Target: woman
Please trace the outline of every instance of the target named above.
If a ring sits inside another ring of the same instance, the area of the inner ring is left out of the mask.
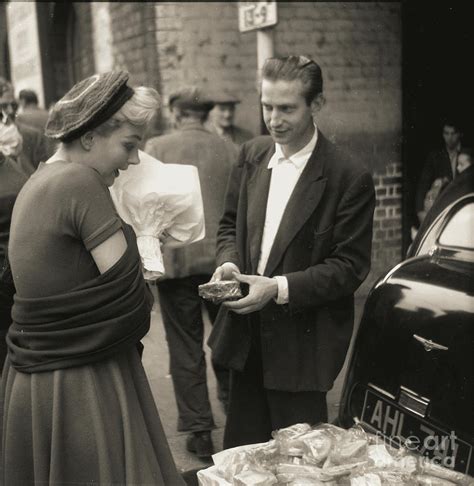
[[[26,175],[20,170],[17,160],[22,148],[22,137],[15,125],[11,123],[6,123],[2,115],[0,122],[0,375],[7,352],[5,340],[6,332],[11,322],[11,310],[13,303],[14,289],[10,271],[6,264],[7,258],[6,256],[9,236],[12,211],[17,196],[21,188],[27,179]],[[0,95],[0,105],[3,109],[3,95]],[[2,92],[1,79],[0,81],[0,92]]]
[[[184,485],[175,468],[136,345],[149,329],[152,298],[143,279],[134,232],[117,215],[108,190],[121,170],[138,163],[138,148],[148,123],[159,103],[158,93],[153,89],[141,87],[134,90],[127,86],[128,73],[112,72],[90,77],[77,84],[55,105],[48,120],[46,135],[61,142],[55,154],[32,175],[19,194],[13,211],[9,247],[9,258],[16,289],[11,325],[7,334],[8,355],[2,379],[0,416],[2,421],[2,480],[5,485],[59,484]]]

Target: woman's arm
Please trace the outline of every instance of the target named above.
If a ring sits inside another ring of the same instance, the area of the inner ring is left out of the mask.
[[[114,234],[94,248],[90,250],[93,258],[101,274],[105,273],[108,270],[122,257],[125,252],[127,247],[127,243],[122,229],[118,229]]]

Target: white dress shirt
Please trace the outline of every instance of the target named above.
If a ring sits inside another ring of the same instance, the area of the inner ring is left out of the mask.
[[[284,154],[281,145],[275,143],[275,152],[269,162],[268,167],[272,172],[271,177],[261,246],[261,250],[257,270],[258,274],[263,275],[282,217],[292,193],[317,143],[317,127],[309,143],[298,152],[287,158]],[[288,282],[286,278],[281,276],[277,276],[278,289],[277,304],[283,304],[287,303],[289,299],[288,290]]]

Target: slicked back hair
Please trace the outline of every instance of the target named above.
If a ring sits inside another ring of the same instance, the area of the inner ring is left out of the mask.
[[[308,106],[317,96],[323,92],[323,84],[322,71],[319,65],[314,61],[308,57],[304,56],[295,56],[291,55],[286,57],[276,57],[268,58],[265,62],[262,71],[262,78],[271,81],[279,81],[277,80],[292,81],[298,79],[302,82],[304,90],[303,95]]]

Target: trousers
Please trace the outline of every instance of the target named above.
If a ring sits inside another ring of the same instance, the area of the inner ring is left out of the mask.
[[[225,449],[247,444],[266,442],[270,440],[272,431],[298,423],[304,422],[314,425],[328,420],[326,392],[314,391],[291,392],[268,389],[264,388],[259,323],[257,316],[252,321],[252,339],[249,353],[243,371],[230,370],[230,390],[229,403],[223,445]]]
[[[209,399],[206,374],[206,362],[203,347],[204,342],[203,304],[207,311],[212,325],[217,314],[219,307],[200,298],[198,294],[198,285],[208,282],[211,276],[202,274],[180,278],[164,280],[157,283],[160,306],[170,354],[170,368],[178,410],[178,431],[195,432],[210,430],[215,427]],[[229,383],[229,370],[212,363],[217,378],[219,399],[225,404],[228,395]]]

